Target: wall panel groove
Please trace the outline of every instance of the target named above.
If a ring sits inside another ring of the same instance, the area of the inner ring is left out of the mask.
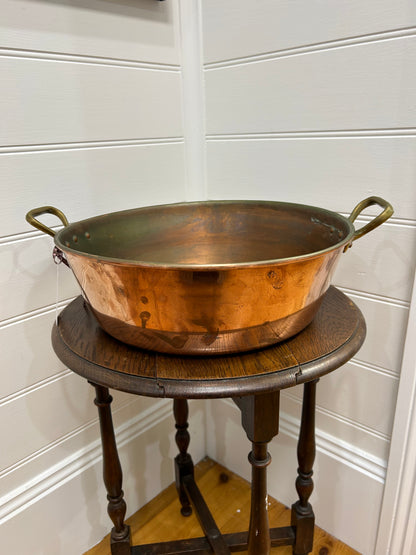
[[[357,356],[352,358],[350,362],[355,364],[365,369],[397,380],[399,380],[399,375],[397,371],[391,370],[378,366],[374,364],[365,362],[360,360],[359,356]]]
[[[357,46],[316,52],[299,56],[277,58],[250,64],[221,68],[205,72],[206,80],[207,130],[209,134],[262,132],[323,130],[334,129],[414,128],[416,119],[412,94],[416,84],[413,68],[416,62],[416,35],[388,41],[371,42]]]
[[[414,219],[397,218],[393,215],[388,221],[383,224],[385,227],[402,228],[413,229],[416,225],[416,220]],[[357,218],[356,222],[368,222],[372,220],[375,216],[365,215],[362,214]],[[345,217],[349,217],[349,213],[339,213]]]
[[[93,426],[97,424],[98,420],[96,417],[87,421],[83,422],[83,424],[75,428],[68,433],[63,435],[56,440],[50,443],[46,446],[21,459],[17,462],[3,469],[0,473],[0,479],[2,480],[14,472],[19,470],[44,455],[49,453],[56,448],[72,438],[80,434],[80,432],[84,432]],[[10,497],[10,493],[9,495],[6,497]]]
[[[53,240],[32,228],[24,219],[29,209],[49,204],[60,208],[71,222],[113,211],[186,200],[185,133],[183,123],[183,92],[178,1],[130,0],[115,3],[96,0],[68,2],[34,2],[30,0],[3,0],[0,27],[0,67],[4,76],[0,101],[1,136],[0,161],[2,218],[0,228],[0,340],[5,375],[0,394],[0,432],[3,448],[0,454],[0,543],[4,552],[15,552],[16,537],[23,538],[18,548],[23,552],[57,555],[84,552],[110,529],[100,466],[101,451],[96,407],[93,403],[93,388],[58,361],[49,336],[57,313],[81,293],[70,269],[55,265],[52,260]],[[125,455],[123,485],[130,510],[136,510],[173,480],[171,442],[174,431],[170,404],[114,391],[113,414],[121,456]],[[205,456],[200,411],[193,435],[198,458]],[[61,228],[57,219],[46,214],[41,220],[56,231]]]
[[[1,46],[7,49],[56,53],[65,53],[69,55],[130,60],[156,64],[179,65],[179,43],[177,2],[158,2],[151,0],[125,0],[117,3],[94,0],[63,2],[33,2],[33,0],[2,0],[2,15],[0,26]]]
[[[256,54],[239,58],[235,58],[228,60],[222,60],[204,64],[205,71],[209,71],[226,67],[232,67],[266,61],[312,53],[317,53],[342,48],[366,45],[370,43],[389,41],[416,36],[416,27],[410,27],[406,29],[387,31],[370,35],[365,35],[315,44],[307,45],[265,53]]]
[[[253,198],[303,203],[323,207],[342,213],[349,213],[358,201],[370,195],[382,196],[391,202],[395,210],[394,218],[412,222],[416,220],[416,192],[414,167],[412,163],[416,149],[416,139],[412,136],[370,138],[357,136],[352,140],[349,136],[333,139],[329,137],[303,138],[281,138],[277,140],[260,139],[256,140],[241,140],[207,141],[209,198]],[[408,266],[414,265],[413,247],[407,252]],[[383,227],[371,234],[369,238],[384,234]],[[400,250],[402,241],[394,241]],[[413,275],[408,281],[413,284]],[[242,122],[246,118],[241,114]]]
[[[359,421],[355,418],[351,416],[347,416],[337,411],[328,408],[319,404],[319,400],[316,407],[317,414],[325,415],[330,418],[335,422],[340,422],[347,425],[368,435],[377,440],[385,442],[390,440],[390,434],[382,432],[371,426]],[[302,404],[302,389],[300,389],[296,392],[286,390],[282,391],[282,396],[296,404],[300,408]],[[294,411],[286,411],[291,414]],[[322,387],[320,383],[318,387]],[[386,456],[384,460],[388,460]]]
[[[21,485],[41,474],[45,467],[59,465],[62,460],[72,457],[74,453],[79,453],[92,442],[99,440],[99,421],[97,415],[94,411],[94,416],[61,436],[54,441],[32,453],[4,469],[0,473],[2,491],[7,492],[10,498],[10,492],[19,489]],[[159,403],[153,403],[146,399],[130,396],[116,391],[112,391],[114,399],[112,405],[112,412],[115,428],[134,418],[147,418],[147,415],[158,409]],[[92,405],[93,399],[93,389],[85,383],[85,387],[89,390]]]
[[[85,381],[72,372],[68,372],[57,379],[53,379],[42,387],[36,387],[27,395],[19,396],[10,403],[3,404],[0,408],[0,434],[2,435],[4,448],[0,454],[0,470],[6,469],[47,447],[80,426],[80,422],[89,422],[96,417],[96,410],[91,399],[92,391],[85,385]],[[13,426],[13,436],[9,432],[11,422]]]
[[[57,301],[63,301],[77,296],[81,291],[71,271],[61,265],[57,267],[52,260],[53,240],[48,236],[42,235],[25,241],[21,241],[0,246],[0,282],[3,286],[0,290],[0,321],[24,317],[25,314],[50,306]],[[22,223],[24,216],[22,212]],[[58,286],[58,297],[56,292]]]
[[[68,480],[73,479],[76,474],[84,472],[89,466],[102,458],[100,439],[96,438],[93,442],[48,468],[46,472],[34,476],[30,481],[0,497],[0,524],[16,515],[17,510],[19,512],[49,493],[51,489],[59,487]],[[171,406],[160,402],[120,425],[116,431],[118,447],[120,448],[171,415]],[[53,444],[49,445],[48,450],[54,449],[60,444],[84,432],[89,428],[98,425],[97,417],[63,437]],[[114,416],[126,409],[127,405],[131,404],[130,400],[113,411]],[[45,453],[44,450],[33,454],[30,458],[26,459],[23,464],[28,464],[35,458]],[[0,480],[12,470],[16,470],[16,466],[0,473]]]
[[[4,146],[97,141],[102,140],[137,139],[139,128],[142,137],[177,137],[183,134],[182,118],[180,73],[136,68],[69,63],[53,60],[41,60],[0,57],[0,67],[4,76],[0,109],[3,121],[0,138]]]
[[[72,297],[67,299],[61,300],[53,304],[50,304],[43,307],[39,307],[38,309],[21,314],[8,319],[2,320],[0,322],[0,330],[32,319],[42,315],[53,313],[58,309],[60,311],[66,306],[77,297]]]
[[[406,308],[408,309],[410,305],[409,301],[400,300],[395,298],[381,295],[359,290],[352,289],[344,287],[339,287],[339,289],[348,295],[352,295],[356,297],[361,299],[370,300],[381,303],[402,308]]]
[[[316,427],[323,431],[348,443],[362,450],[370,453],[381,460],[387,461],[389,453],[390,435],[375,429],[356,419],[353,414],[348,415],[344,414],[342,415],[335,411],[329,409],[318,404],[316,411]],[[297,394],[284,390],[281,396],[281,411],[295,418],[300,419],[301,412],[302,394],[301,389]],[[323,384],[319,383],[319,387]]]
[[[42,237],[43,233],[39,231],[35,230],[33,231],[24,232],[11,235],[5,235],[0,238],[0,245],[11,245],[17,243],[28,241],[40,237]],[[61,226],[54,226],[49,226],[52,230],[57,231],[63,227]]]
[[[320,429],[316,429],[316,446],[318,450],[325,452],[339,460],[344,464],[350,465],[367,474],[372,478],[384,483],[387,465],[386,461],[354,446]],[[300,420],[282,412],[281,419],[281,431],[296,440],[298,439]]]
[[[12,196],[5,193],[4,199],[0,197],[4,205],[3,217],[0,223],[0,236],[9,238],[34,229],[25,222],[25,213],[36,206],[53,205],[63,210],[69,221],[77,221],[104,213],[143,206],[185,200],[185,174],[183,150],[183,140],[169,142],[164,140],[160,142],[141,143],[133,144],[97,145],[93,148],[73,148],[9,154],[0,155],[0,173],[4,182],[15,192]],[[48,225],[56,226],[59,222],[56,218],[46,215],[43,220]]]
[[[16,483],[16,488],[7,490],[13,495],[2,507],[4,516],[2,523],[2,549],[13,554],[17,535],[21,535],[21,529],[26,530],[18,544],[22,553],[50,554],[65,553],[82,553],[101,540],[112,527],[106,511],[107,500],[102,480],[102,465],[97,433],[83,437],[84,442],[57,459],[43,461],[45,466]],[[165,409],[159,405],[146,417],[146,410],[133,412],[115,413],[115,424],[120,456],[123,467],[123,488],[129,516],[170,484],[174,479],[173,455],[177,454],[170,405]],[[190,426],[192,453],[196,463],[205,455],[203,434],[197,432],[202,428],[203,412],[191,402],[190,407]],[[28,488],[27,494],[21,489],[22,484]]]
[[[296,131],[268,131],[252,133],[230,133],[208,134],[206,136],[207,142],[236,141],[291,139],[296,139],[345,138],[372,138],[399,137],[405,136],[416,137],[416,128],[412,127],[396,127],[395,128],[357,129],[312,130]]]
[[[6,405],[12,403],[32,394],[42,388],[48,387],[56,382],[66,378],[67,376],[71,375],[71,371],[66,369],[58,372],[50,377],[35,383],[28,387],[24,388],[13,394],[0,398],[0,409]]]
[[[124,67],[153,70],[174,72],[179,73],[181,68],[179,64],[172,64],[154,63],[125,59],[120,59],[108,57],[102,57],[70,54],[57,52],[38,51],[32,50],[16,49],[0,48],[0,57],[23,59],[48,60],[57,61],[65,63],[77,63],[82,64]]]
[[[374,552],[387,463],[416,263],[416,196],[414,160],[416,145],[415,109],[416,11],[413,0],[366,0],[338,0],[286,2],[239,0],[203,0],[204,63],[207,133],[208,198],[274,200],[323,207],[348,217],[359,201],[369,196],[381,196],[393,204],[394,218],[357,242],[340,259],[332,281],[359,306],[367,323],[367,337],[360,351],[349,363],[322,379],[318,387],[317,434],[321,442],[316,461],[317,492],[311,503],[316,506],[317,521],[336,536],[366,555]],[[280,409],[290,417],[282,420],[282,436],[271,443],[271,454],[275,449],[280,471],[295,467],[295,428],[290,428],[292,418],[299,418],[302,390],[296,388],[282,392]],[[213,455],[243,471],[242,452],[238,444],[236,427],[225,419],[226,410],[212,410],[215,438],[209,445]],[[294,499],[287,486],[272,482],[280,500],[289,504]],[[358,230],[381,211],[373,206],[353,224]],[[361,461],[353,461],[355,448]],[[350,447],[341,454],[343,441]],[[366,466],[368,461],[376,461],[375,467]],[[334,440],[326,442],[326,433]]]
[[[349,295],[351,299],[355,302],[362,312],[366,321],[367,327],[367,334],[366,339],[358,354],[359,357],[366,363],[381,367],[393,372],[397,372],[400,368],[407,324],[409,312],[408,308],[402,306],[384,302],[374,301],[371,297],[359,296],[354,294]]]
[[[345,423],[364,432],[369,435],[370,435],[379,440],[385,441],[389,441],[391,437],[387,434],[384,434],[380,432],[353,419],[348,417],[342,416],[337,413],[320,406],[317,406],[317,412],[329,416],[335,420]],[[300,399],[298,399],[300,405]]]
[[[335,437],[321,429],[316,428],[316,444],[317,450],[324,450],[332,456],[341,460],[344,464],[353,465],[362,472],[369,474],[373,478],[384,484],[386,468],[386,461],[370,453],[355,447],[347,442]],[[282,412],[280,416],[280,432],[290,436],[297,441],[299,432],[300,423],[300,419],[288,413]],[[237,408],[231,400],[227,399],[220,401],[237,410]],[[288,397],[291,397],[296,403],[301,404],[301,401],[289,394]],[[320,411],[319,406],[316,411]]]
[[[88,150],[93,149],[116,148],[138,146],[154,146],[174,144],[183,144],[184,140],[182,136],[176,137],[145,138],[135,139],[104,140],[91,142],[80,142],[40,144],[34,145],[17,145],[0,147],[0,155],[24,153],[65,151],[68,150]]]
[[[339,42],[345,40],[362,40],[361,37],[376,38],[385,34],[405,33],[415,28],[416,22],[416,12],[413,0],[367,0],[363,3],[359,0],[339,0],[334,4],[333,0],[321,0],[317,2],[302,1],[281,3],[274,0],[260,0],[254,3],[249,0],[228,0],[226,4],[219,0],[205,0],[203,6],[205,63],[210,63],[263,53],[273,52],[314,45]]]
[[[330,431],[340,423],[347,424],[356,430],[371,435],[373,439],[384,442],[390,440],[392,425],[392,417],[389,409],[394,408],[394,394],[397,393],[398,383],[397,377],[383,374],[376,376],[368,369],[351,360],[349,363],[335,373],[325,377],[319,382],[317,400],[317,409],[320,414],[329,417],[331,422],[317,424],[320,428]],[[289,399],[297,404],[296,412],[302,404],[303,388],[296,388],[292,390],[286,390],[282,393],[285,399]],[[377,387],[379,389],[377,397],[370,397],[372,390]],[[290,411],[286,405],[282,409],[294,415],[294,407]],[[386,453],[383,458],[388,458]]]

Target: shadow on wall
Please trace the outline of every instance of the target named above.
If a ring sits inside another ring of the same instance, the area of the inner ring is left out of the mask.
[[[84,55],[106,55],[102,47],[97,50],[94,38],[108,41],[108,49],[114,46],[115,58],[121,57],[118,42],[135,45],[171,47],[175,44],[175,4],[168,1],[148,0],[15,0],[7,13],[7,27],[29,33],[34,32],[35,42],[43,35],[41,42],[53,32],[55,48],[62,52],[73,53],[74,49]],[[88,42],[78,43],[78,38]],[[122,57],[129,57],[125,51]]]
[[[84,10],[88,10],[100,12],[105,12],[115,14],[122,16],[153,20],[163,23],[171,23],[171,10],[166,8],[165,4],[159,0],[33,0],[45,4],[55,4],[77,8]]]
[[[220,399],[213,399],[211,402],[211,409],[214,416],[208,424],[207,435],[212,434],[210,440],[207,436],[207,443],[211,443],[211,447],[208,451],[208,455],[216,461],[225,466],[245,479],[250,481],[251,471],[251,466],[248,460],[248,455],[251,450],[251,444],[241,424],[241,412],[231,401]]]

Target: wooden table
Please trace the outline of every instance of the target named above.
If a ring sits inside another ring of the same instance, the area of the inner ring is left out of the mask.
[[[252,555],[267,555],[271,546],[293,545],[293,554],[302,555],[311,552],[313,543],[314,515],[309,499],[313,488],[312,471],[315,454],[315,391],[319,378],[344,364],[358,351],[365,338],[365,322],[360,312],[351,300],[332,286],[328,291],[314,321],[300,334],[280,344],[254,352],[226,356],[198,357],[178,357],[140,350],[117,341],[102,331],[83,299],[79,297],[64,309],[52,331],[52,341],[56,354],[71,370],[84,377],[95,387],[100,422],[103,453],[103,475],[108,494],[108,511],[114,526],[111,533],[111,555],[192,554],[214,553],[223,555],[235,551],[247,550]],[[176,441],[179,452],[175,459],[176,482],[182,513],[185,517],[195,510],[205,535],[200,538],[131,547],[130,531],[124,520],[126,509],[122,488],[122,472],[116,446],[110,406],[112,400],[108,387],[139,395],[173,398],[173,410],[176,426]],[[188,431],[188,399],[231,397],[241,411],[242,425],[252,445],[249,460],[252,466],[250,531],[222,536],[194,480],[193,463],[188,451],[190,437]],[[299,498],[292,506],[292,526],[268,529],[266,469],[271,459],[266,446],[278,432],[279,416],[279,395],[281,390],[302,383],[304,387],[302,415],[298,445],[298,474],[296,488]]]

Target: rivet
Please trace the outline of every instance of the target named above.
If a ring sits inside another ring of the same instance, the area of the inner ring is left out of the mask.
[[[85,232],[85,236],[88,240],[90,237],[90,233],[89,232]]]
[[[77,235],[74,235],[73,237],[73,241],[76,242],[78,241],[78,239]]]

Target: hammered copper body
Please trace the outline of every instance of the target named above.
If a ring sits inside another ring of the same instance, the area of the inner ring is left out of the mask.
[[[349,218],[320,208],[286,203],[250,201],[213,201],[148,207],[100,216],[69,225],[55,235],[55,243],[64,253],[97,319],[105,331],[121,341],[147,349],[176,354],[215,354],[245,351],[270,345],[296,334],[311,322],[329,285],[339,256],[354,240],[389,217],[392,212],[390,205],[376,196],[361,202]],[[379,204],[384,207],[383,213],[362,229],[355,231],[352,222],[360,211],[371,204]],[[53,211],[50,206],[32,211],[31,217],[46,211]]]

